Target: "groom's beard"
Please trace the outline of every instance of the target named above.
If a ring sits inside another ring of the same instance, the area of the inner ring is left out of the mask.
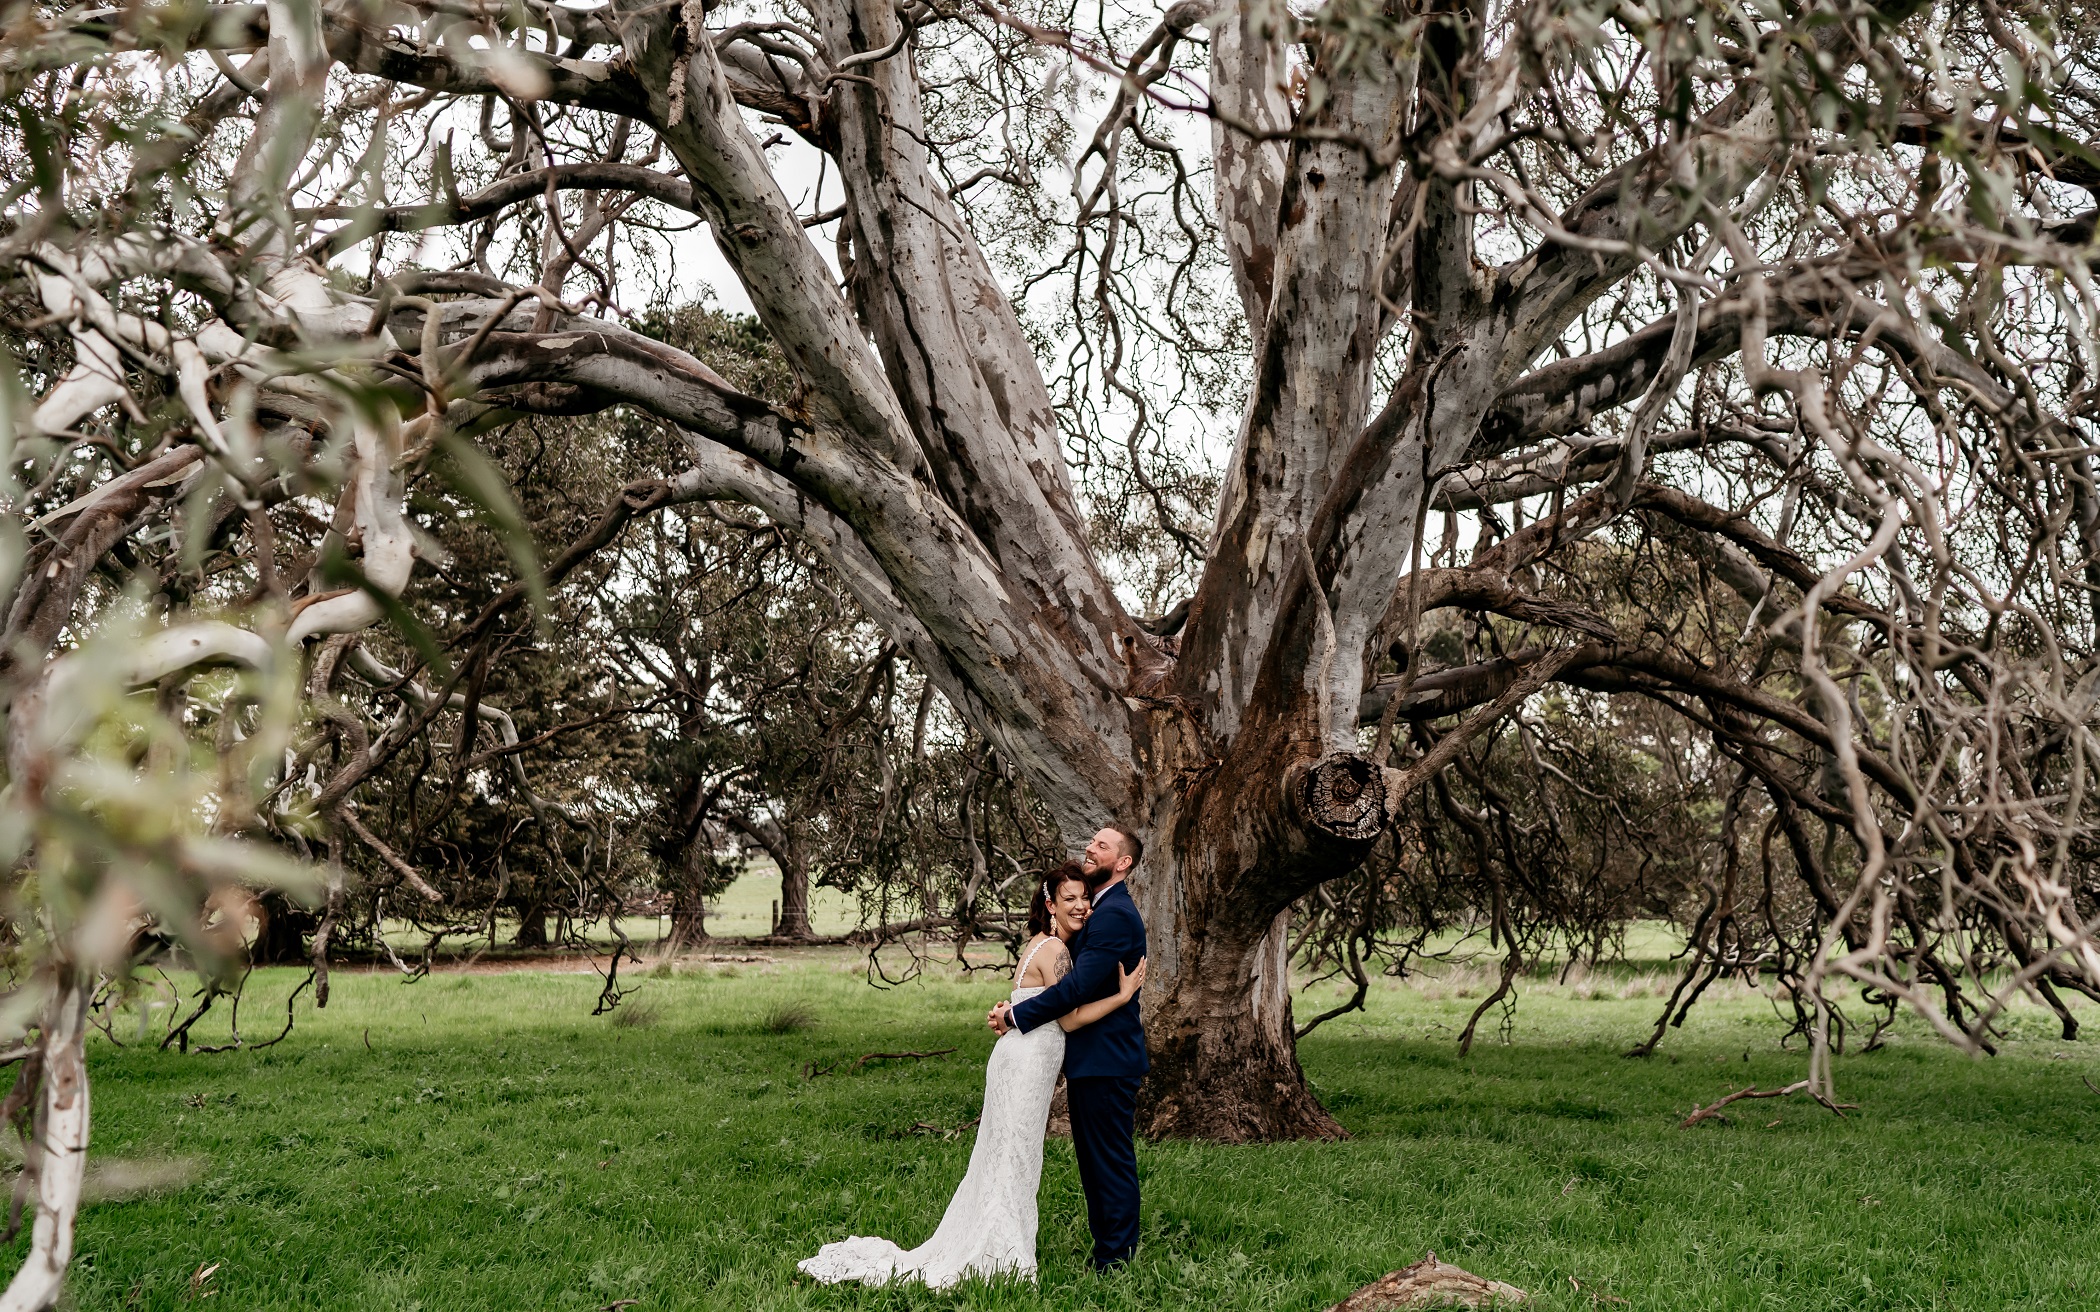
[[[1094,867],[1082,866],[1082,874],[1090,897],[1095,894],[1114,877],[1113,867]]]

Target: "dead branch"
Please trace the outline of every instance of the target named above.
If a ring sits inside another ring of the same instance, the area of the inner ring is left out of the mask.
[[[957,1049],[952,1047],[943,1049],[926,1051],[874,1052],[864,1054],[854,1061],[848,1069],[857,1072],[874,1062],[884,1061],[923,1060],[953,1054]],[[841,1060],[820,1066],[814,1062],[806,1063],[802,1069],[805,1081],[835,1072]]]
[[[1687,1129],[1707,1119],[1727,1120],[1721,1110],[1738,1101],[1784,1097],[1808,1091],[1816,1101],[1841,1118],[1846,1110],[1857,1110],[1857,1104],[1833,1102],[1812,1088],[1809,1080],[1802,1080],[1778,1089],[1761,1090],[1750,1086],[1722,1098],[1712,1104],[1694,1111],[1679,1123],[1678,1128]]]

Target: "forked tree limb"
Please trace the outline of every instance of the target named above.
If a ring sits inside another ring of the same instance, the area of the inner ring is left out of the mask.
[[[1722,1114],[1723,1109],[1739,1101],[1784,1097],[1808,1091],[1825,1108],[1842,1117],[1845,1111],[1857,1109],[1857,1104],[1835,1102],[1811,1088],[1811,1082],[1805,1079],[1778,1089],[1761,1090],[1751,1086],[1730,1094],[1707,1106],[1697,1109],[1679,1123],[1678,1128],[1687,1129],[1707,1119],[1726,1119]]]
[[[1530,664],[1486,706],[1468,716],[1460,725],[1442,735],[1423,756],[1403,769],[1387,768],[1387,804],[1391,815],[1397,816],[1397,810],[1420,785],[1443,770],[1467,744],[1502,720],[1511,711],[1554,679],[1585,654],[1582,648],[1571,648],[1544,654]]]

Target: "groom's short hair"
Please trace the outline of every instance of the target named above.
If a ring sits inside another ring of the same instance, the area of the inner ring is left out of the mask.
[[[1122,853],[1130,858],[1133,868],[1141,861],[1145,845],[1135,832],[1120,823],[1112,823],[1105,827],[1120,835]]]

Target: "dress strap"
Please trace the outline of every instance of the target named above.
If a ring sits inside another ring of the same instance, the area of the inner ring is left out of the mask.
[[[1016,987],[1020,987],[1025,976],[1029,965],[1040,948],[1047,945],[1055,936],[1051,934],[1035,944],[1023,959],[1014,977]]]

